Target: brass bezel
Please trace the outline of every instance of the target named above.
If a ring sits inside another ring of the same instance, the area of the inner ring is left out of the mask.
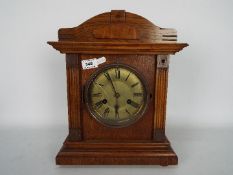
[[[148,104],[149,100],[149,94],[146,81],[142,74],[141,74],[134,68],[128,65],[124,64],[116,63],[118,64],[110,64],[106,66],[102,67],[98,70],[93,73],[87,81],[85,88],[85,92],[84,95],[86,106],[91,115],[100,123],[104,125],[105,126],[113,128],[121,128],[126,127],[133,124],[139,120],[144,114],[147,109]],[[101,115],[97,114],[94,110],[91,104],[90,98],[89,89],[94,79],[100,74],[105,71],[115,67],[121,67],[128,70],[133,73],[138,77],[142,84],[144,89],[145,94],[144,99],[144,105],[137,115],[136,115],[130,119],[124,120],[122,121],[106,122],[107,120],[102,118]]]

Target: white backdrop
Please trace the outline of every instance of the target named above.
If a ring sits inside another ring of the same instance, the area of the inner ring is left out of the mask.
[[[52,0],[42,0],[38,1],[26,0],[17,1],[11,0],[0,0],[0,70],[0,127],[27,127],[31,128],[44,127],[66,127],[67,121],[65,57],[45,43],[50,40],[57,40],[57,30],[62,27],[74,27],[97,14],[115,9],[123,9],[144,16],[155,24],[161,27],[178,29],[178,42],[187,42],[190,46],[171,58],[167,112],[167,120],[168,126],[209,127],[233,126],[233,60],[232,56],[233,44],[233,0],[197,0],[193,1],[181,0],[143,0],[121,0],[113,1],[87,0],[83,1],[71,0],[64,1]]]

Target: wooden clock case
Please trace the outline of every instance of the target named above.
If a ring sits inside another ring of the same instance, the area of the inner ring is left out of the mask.
[[[136,164],[147,165],[151,164],[166,165],[174,165],[178,163],[178,159],[169,142],[165,135],[166,102],[168,75],[169,55],[174,54],[188,45],[185,43],[176,43],[176,37],[177,35],[175,29],[165,29],[159,27],[142,17],[122,10],[115,10],[98,15],[88,20],[77,27],[59,29],[58,34],[59,42],[47,42],[66,56],[67,86],[68,108],[69,133],[61,149],[56,157],[56,163],[60,165],[74,165],[83,164],[87,165],[100,164],[113,164],[117,165],[132,164]],[[149,100],[147,109],[143,116],[135,123],[127,127],[119,128],[112,128],[104,126],[94,119],[88,111],[84,99],[85,84],[94,72],[111,63],[118,64],[126,64],[136,69],[139,73],[143,75],[148,85],[149,96]],[[102,56],[106,57],[106,62],[95,69],[82,70],[81,61],[86,59],[103,57]]]

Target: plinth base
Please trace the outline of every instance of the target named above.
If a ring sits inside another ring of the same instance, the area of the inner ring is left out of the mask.
[[[59,165],[159,165],[163,166],[172,165],[178,165],[178,160],[177,156],[172,149],[168,140],[164,142],[129,142],[125,143],[119,142],[107,142],[93,141],[71,142],[66,140],[63,146],[56,157],[56,164]]]

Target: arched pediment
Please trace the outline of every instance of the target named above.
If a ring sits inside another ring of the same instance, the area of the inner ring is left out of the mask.
[[[167,29],[158,27],[148,20],[138,15],[132,13],[126,12],[123,10],[113,10],[113,11],[105,13],[100,14],[91,18],[85,22],[78,26],[73,28],[63,28],[59,30],[59,41],[67,41],[90,42],[95,42],[99,41],[104,42],[117,40],[117,42],[121,41],[134,42],[176,42],[177,34],[174,29]]]
[[[51,41],[47,43],[51,45],[62,53],[94,53],[113,54],[117,53],[130,54],[134,53],[149,54],[174,54],[182,49],[188,45],[185,43],[177,43],[177,33],[175,29],[160,28],[148,20],[138,15],[120,10],[112,10],[111,12],[103,13],[93,17],[76,27],[70,28],[63,28],[59,29],[58,34],[59,41]]]

